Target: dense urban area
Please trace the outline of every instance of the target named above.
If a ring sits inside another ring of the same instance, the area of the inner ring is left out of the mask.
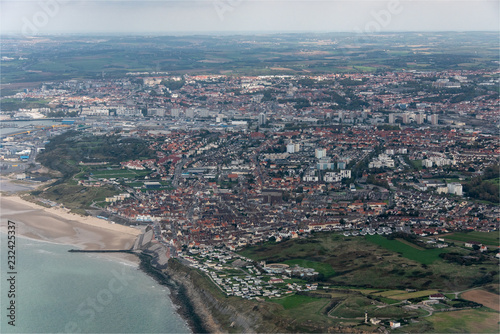
[[[360,331],[389,330],[428,331],[418,317],[443,311],[473,309],[482,305],[458,298],[456,292],[498,281],[499,173],[499,70],[410,70],[302,75],[258,75],[190,74],[174,75],[164,72],[129,72],[121,78],[107,78],[104,71],[100,78],[47,81],[2,98],[1,118],[0,173],[19,187],[25,187],[30,199],[46,206],[61,206],[75,213],[98,216],[105,223],[148,226],[142,240],[158,269],[165,269],[171,258],[204,274],[220,294],[259,301],[275,300],[289,310],[298,305],[322,301],[321,312],[342,328],[356,328]],[[310,325],[304,320],[297,329],[315,330],[333,325],[322,320]],[[436,261],[461,267],[465,273],[459,275],[439,269]],[[391,282],[371,277],[374,264]],[[370,280],[358,277],[351,266],[358,270],[365,268]],[[408,277],[404,272],[407,266],[413,267]],[[490,289],[498,294],[498,285]]]

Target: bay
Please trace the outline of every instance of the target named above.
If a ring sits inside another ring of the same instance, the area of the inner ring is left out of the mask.
[[[137,265],[127,262],[97,254],[69,253],[70,246],[37,241],[32,239],[17,237],[15,251],[16,261],[13,276],[7,265],[8,247],[6,234],[1,233],[1,294],[0,333],[191,333],[188,325],[176,312],[176,308],[169,296],[169,290],[138,269]],[[9,325],[9,307],[11,300],[15,300],[15,326]],[[14,288],[15,297],[9,299],[9,292]]]

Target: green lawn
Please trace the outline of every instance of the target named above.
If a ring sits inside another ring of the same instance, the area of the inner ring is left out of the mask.
[[[141,187],[145,184],[142,182],[127,182],[126,185],[130,187]]]
[[[423,165],[422,164],[422,160],[410,160],[410,162],[413,168],[420,170],[421,170]]]
[[[369,235],[365,236],[366,240],[392,251],[399,253],[404,257],[418,262],[426,265],[431,264],[435,261],[439,259],[439,254],[446,252],[445,250],[439,249],[431,249],[419,250],[415,248],[401,242],[397,240],[390,240],[386,238],[379,235],[374,235],[372,236]]]
[[[283,306],[286,310],[294,308],[301,307],[305,304],[317,301],[320,299],[312,297],[301,295],[292,295],[284,298],[278,299],[273,299],[272,301],[279,304]]]

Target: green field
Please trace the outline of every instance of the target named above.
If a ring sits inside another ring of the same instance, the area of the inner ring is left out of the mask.
[[[326,328],[335,328],[338,333],[344,329],[335,326],[350,326],[363,331],[373,331],[375,327],[362,324],[365,310],[372,317],[395,320],[416,318],[418,322],[405,324],[403,332],[416,333],[426,332],[439,333],[446,326],[466,332],[472,332],[471,324],[476,314],[478,321],[485,322],[478,326],[478,332],[486,332],[494,325],[498,325],[498,313],[485,314],[484,309],[468,310],[459,324],[454,324],[456,312],[435,313],[432,317],[427,310],[406,310],[401,302],[409,299],[413,301],[443,291],[461,291],[498,280],[498,260],[486,258],[476,265],[463,266],[437,258],[432,249],[419,250],[397,240],[389,240],[378,235],[370,240],[364,237],[344,237],[340,233],[315,233],[307,239],[295,239],[278,242],[268,242],[246,248],[238,253],[257,260],[264,260],[270,263],[283,263],[314,268],[318,271],[327,270],[333,275],[319,282],[320,290],[313,292],[307,292],[270,299],[256,304],[258,309],[265,305],[278,306],[273,315],[284,320],[290,332],[326,332]],[[467,256],[470,252],[460,247],[449,246],[448,251]],[[434,260],[426,265],[421,258]],[[490,314],[496,315],[496,323],[492,323],[493,318]],[[447,325],[438,325],[439,321],[447,322]],[[418,291],[407,292],[410,288]],[[374,240],[384,245],[376,244]]]
[[[45,99],[27,98],[22,99],[12,98],[5,98],[1,100],[1,107],[2,111],[12,111],[17,110],[21,108],[32,109],[30,108],[35,108],[48,107],[48,103],[52,100]]]
[[[477,265],[481,267],[471,266],[463,266],[443,260],[438,255],[444,251],[440,249],[428,249],[420,250],[396,240],[389,240],[381,236],[359,237],[345,237],[339,234],[331,233],[315,233],[311,238],[288,240],[277,243],[269,242],[248,247],[238,253],[255,261],[263,260],[269,263],[301,264],[306,267],[313,267],[320,272],[325,269],[335,274],[327,277],[320,283],[329,285],[333,288],[347,286],[351,289],[364,289],[395,290],[415,289],[419,291],[430,290],[458,291],[482,284],[487,281],[497,280],[498,263],[488,258]],[[454,252],[465,256],[469,253],[461,247],[447,247],[446,252]],[[318,268],[317,264],[327,264]],[[381,298],[389,298],[384,294]]]
[[[205,73],[239,75],[302,74],[316,73],[375,72],[380,70],[421,69],[437,70],[454,69],[497,69],[498,38],[494,32],[469,32],[463,34],[405,33],[385,35],[381,33],[374,37],[365,36],[360,39],[356,35],[343,33],[313,34],[289,34],[249,36],[224,36],[223,42],[220,36],[176,36],[106,37],[106,41],[101,41],[99,36],[87,36],[85,44],[77,37],[46,36],[42,53],[38,44],[27,43],[10,36],[5,44],[17,46],[2,49],[2,55],[15,58],[20,54],[25,58],[1,62],[1,83],[54,81],[81,78],[99,78],[104,74],[108,78],[124,77],[127,72],[162,71],[178,74],[194,73],[201,74]],[[324,39],[336,40],[334,48],[316,42]],[[307,40],[307,50],[312,52],[303,52]],[[410,47],[414,44],[423,46],[418,48]]]
[[[130,187],[141,187],[145,184],[142,182],[126,182],[125,184]]]
[[[298,265],[304,268],[312,268],[316,271],[324,275],[325,279],[335,275],[335,270],[329,265],[325,263],[318,262],[302,259],[295,259],[291,260],[287,260],[282,263],[289,264],[292,268],[294,265]]]
[[[440,249],[431,249],[419,250],[411,246],[401,242],[397,240],[390,240],[381,236],[377,235],[372,236],[368,235],[365,236],[366,240],[383,247],[389,250],[399,253],[404,257],[417,262],[428,265],[439,259],[439,254],[447,251]]]
[[[119,169],[115,169],[111,170],[103,170],[93,171],[92,174],[93,177],[102,178],[133,178],[142,177],[147,175],[151,173],[151,171],[147,170],[139,170]]]
[[[283,306],[286,310],[294,308],[301,307],[305,304],[318,301],[318,298],[302,295],[291,295],[284,298],[278,299],[273,299],[272,302],[277,303]]]
[[[500,246],[500,236],[498,232],[478,232],[474,231],[466,233],[462,232],[458,232],[443,236],[446,239],[461,241],[465,242],[470,241],[474,241],[479,242],[486,245],[493,246]]]
[[[416,298],[423,297],[438,293],[440,291],[434,290],[428,290],[412,292],[406,292],[406,291],[402,293],[397,290],[396,290],[394,294],[384,295],[386,297],[390,297],[391,299],[402,300]],[[377,295],[379,294],[374,294]]]
[[[388,290],[390,291],[386,291],[377,293],[373,293],[373,295],[385,297],[389,297],[395,295],[402,294],[406,293],[406,290]]]

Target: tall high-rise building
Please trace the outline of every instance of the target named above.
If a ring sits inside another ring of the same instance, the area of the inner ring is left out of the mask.
[[[434,125],[438,125],[438,115],[436,114],[432,114],[431,117],[431,124]]]
[[[326,157],[326,149],[316,149],[315,152],[315,157],[319,159]]]
[[[209,111],[205,108],[203,108],[199,110],[199,116],[202,117],[208,117],[209,115]]]
[[[263,125],[266,124],[266,115],[264,113],[260,113],[258,117],[258,119],[259,125]]]
[[[389,113],[389,124],[394,124],[395,120],[395,116],[392,112],[390,115]]]
[[[287,153],[296,153],[300,151],[300,144],[296,143],[297,144],[290,143],[286,145]]]
[[[416,118],[416,123],[419,124],[423,124],[424,120],[424,114],[419,113],[419,114],[416,115],[415,120]]]
[[[194,108],[188,108],[186,111],[186,118],[191,119],[193,119],[194,118],[195,110]]]
[[[403,124],[409,124],[410,122],[410,115],[408,113],[404,113],[403,116]]]
[[[448,185],[447,183],[448,193],[454,194],[459,196],[463,196],[463,189],[462,184],[458,183],[449,183]]]
[[[171,110],[171,116],[176,118],[180,116],[180,109],[176,108],[175,108]]]
[[[161,108],[148,108],[147,111],[148,116],[158,116],[163,117],[165,114],[165,110]]]

